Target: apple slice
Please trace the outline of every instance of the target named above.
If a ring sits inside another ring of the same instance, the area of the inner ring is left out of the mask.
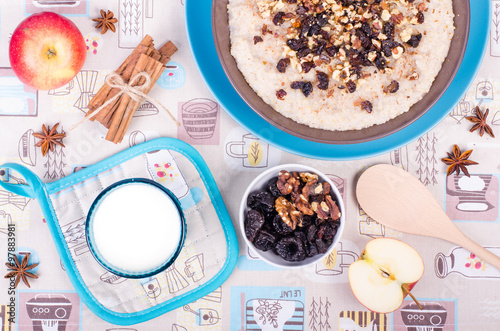
[[[390,238],[380,238],[369,241],[358,261],[351,264],[349,268],[348,275],[351,288],[358,301],[368,309],[375,312],[382,313],[389,313],[399,308],[406,296],[416,283],[422,277],[424,270],[424,264],[422,259],[416,250],[409,245],[399,240]]]

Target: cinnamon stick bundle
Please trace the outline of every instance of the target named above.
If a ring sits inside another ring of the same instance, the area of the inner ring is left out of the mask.
[[[141,103],[133,99],[128,93],[124,93],[122,89],[112,87],[106,82],[99,90],[91,100],[88,105],[89,110],[85,116],[92,121],[97,121],[109,129],[105,139],[116,143],[121,143],[135,112],[139,107]],[[117,69],[115,73],[119,75],[125,84],[134,83],[132,87],[137,86],[143,87],[141,92],[147,94],[152,88],[165,69],[165,65],[169,62],[172,55],[177,51],[177,47],[170,41],[157,50],[155,49],[152,36],[146,35],[141,42]],[[148,86],[143,86],[146,82],[147,77],[137,77],[134,82],[135,76],[142,73],[146,73],[151,78]]]

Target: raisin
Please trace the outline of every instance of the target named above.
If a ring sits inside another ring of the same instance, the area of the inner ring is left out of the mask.
[[[264,212],[270,212],[275,209],[274,208],[274,199],[271,194],[266,191],[262,191],[258,192],[249,194],[247,201],[247,206],[253,209],[259,209],[263,211]]]
[[[330,38],[330,36],[328,32],[322,29],[321,30],[319,34],[320,35],[326,40],[329,40]]]
[[[391,22],[386,22],[383,27],[382,32],[382,33],[386,35],[388,39],[394,39],[394,35],[395,27],[393,23]]]
[[[323,240],[329,243],[333,242],[333,240],[336,234],[336,228],[332,227],[330,222],[329,221],[325,227],[325,228],[323,236]]]
[[[303,215],[302,222],[302,226],[305,228],[309,227],[312,223],[313,223],[314,219],[313,215]]]
[[[303,21],[302,20],[302,25],[305,26],[310,27],[314,24],[315,20],[313,16],[312,15],[308,15],[308,17],[307,15]]]
[[[333,57],[337,54],[339,50],[338,47],[334,46],[328,46],[330,47],[326,47],[325,50],[329,56]]]
[[[375,66],[380,70],[384,69],[386,66],[387,62],[383,56],[379,55],[380,56],[377,56],[374,62],[375,62]]]
[[[301,231],[295,231],[293,234],[294,236],[298,238],[304,243],[308,242],[307,241],[307,236],[305,232]]]
[[[350,75],[352,76],[356,76],[356,77],[358,80],[361,76],[361,68],[358,64],[357,66],[355,66],[349,69]]]
[[[277,99],[278,98],[280,100],[284,100],[286,95],[287,95],[287,92],[285,90],[281,89],[276,92]]]
[[[420,11],[419,11],[416,16],[417,20],[417,23],[420,24],[424,23],[424,14]]]
[[[316,16],[316,20],[317,24],[321,27],[324,27],[328,22],[329,16],[331,16],[326,14],[326,13],[321,13]]]
[[[298,49],[297,56],[300,58],[304,57],[310,54],[311,53],[311,49],[310,49],[306,46],[307,47],[302,47],[299,51]]]
[[[306,73],[308,73],[310,70],[316,66],[314,62],[310,61],[306,61],[301,64],[302,66],[302,70]]]
[[[247,212],[247,213],[245,221],[245,234],[249,241],[253,242],[259,231],[262,227],[265,221],[265,219],[262,213],[257,210],[253,209],[252,209]]]
[[[350,94],[351,93],[352,93],[356,91],[356,84],[351,80],[350,80],[346,82],[346,86]]]
[[[309,36],[318,35],[320,33],[321,29],[321,27],[317,24],[313,24],[309,30],[308,35]]]
[[[311,243],[316,239],[317,229],[317,228],[314,224],[310,226],[309,227],[307,230],[307,241]]]
[[[287,261],[294,262],[303,261],[306,257],[305,248],[303,242],[298,238],[294,236],[288,236],[283,238],[278,241],[274,250],[276,254],[280,256]]]
[[[392,56],[392,49],[394,48],[393,43],[393,41],[389,40],[383,40],[381,44],[382,51],[385,56],[388,57]]]
[[[258,36],[254,36],[253,41],[254,41],[254,45],[258,43],[263,41],[262,37]]]
[[[399,89],[399,83],[395,80],[393,80],[384,90],[385,93],[389,92],[390,93],[396,93]]]
[[[371,28],[370,26],[367,22],[363,22],[361,28],[361,29],[366,35],[368,37],[372,38],[372,39],[377,37],[378,35],[378,31],[375,31],[377,30]]]
[[[250,208],[255,209],[257,207],[258,203],[256,197],[257,194],[255,193],[250,193],[248,197],[247,198],[247,206]]]
[[[316,239],[315,242],[316,245],[319,253],[322,254],[326,253],[328,251],[329,245],[328,245],[321,239]]]
[[[361,30],[357,30],[356,33],[356,34],[360,40],[361,44],[362,47],[366,49],[367,48],[369,48],[372,43],[370,38]]]
[[[288,47],[291,47],[289,48],[295,51],[297,51],[303,46],[299,39],[288,39],[286,43]]]
[[[302,38],[307,37],[308,34],[310,29],[310,26],[302,26],[300,33],[300,37]]]
[[[294,230],[289,226],[282,220],[281,216],[277,215],[273,218],[272,223],[272,229],[278,234],[283,236],[292,233]]]
[[[320,40],[317,41],[317,46],[312,49],[314,50],[312,50],[314,54],[319,55],[322,53],[326,46],[326,41]]]
[[[270,193],[266,192],[260,192],[262,193],[258,194],[258,198],[260,203],[259,206],[262,210],[266,212],[270,212],[274,210],[274,198]]]
[[[280,11],[273,17],[273,21],[274,25],[280,26],[284,21],[283,17],[285,14],[284,12]]]
[[[261,230],[257,235],[254,240],[253,243],[256,248],[263,251],[267,251],[273,248],[274,248],[276,240],[277,240],[277,236],[269,231],[263,230]]]
[[[364,101],[361,103],[361,107],[363,111],[364,110],[369,113],[371,113],[373,109],[372,104],[370,101]]]
[[[295,81],[291,83],[291,88],[294,89],[302,89],[304,86],[305,82],[301,81]]]
[[[323,239],[324,234],[326,226],[327,225],[323,224],[322,225],[321,224],[317,230],[317,233],[316,234],[317,238],[322,239]]]
[[[297,0],[287,0],[286,2],[291,4],[296,3],[297,3]]]
[[[317,219],[316,217],[315,224],[317,226],[321,226],[319,225],[324,224],[325,220],[318,217]]]
[[[290,64],[290,59],[288,58],[284,58],[279,60],[276,67],[280,73],[285,73],[286,71],[287,66]]]
[[[311,243],[310,245],[307,245],[308,251],[307,250],[307,255],[308,257],[312,257],[318,254],[319,254],[317,247],[315,243]]]
[[[277,186],[278,178],[279,177],[275,177],[271,179],[270,179],[267,184],[267,188],[268,190],[274,198],[278,198],[278,197],[282,196],[282,195]]]
[[[270,226],[268,225],[272,224],[274,217],[279,214],[275,211],[277,210],[272,210],[274,211],[264,213],[265,222],[265,226],[267,225],[270,229]]]
[[[310,82],[305,82],[302,88],[302,93],[303,93],[305,97],[307,97],[312,93],[313,89],[312,83]]]
[[[318,88],[322,90],[327,90],[329,85],[329,79],[327,74],[322,72],[317,72],[316,75],[319,81]]]
[[[419,46],[420,41],[422,37],[422,35],[420,32],[419,34],[413,35],[411,37],[406,43],[412,47],[416,48],[417,47]]]

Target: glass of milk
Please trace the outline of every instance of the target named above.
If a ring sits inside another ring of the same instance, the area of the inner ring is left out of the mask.
[[[86,229],[86,236],[91,252],[99,263],[107,270],[122,277],[129,278],[142,278],[154,275],[168,268],[176,259],[182,248],[186,231],[185,219],[178,200],[173,193],[161,185],[151,180],[143,178],[134,178],[120,181],[108,187],[100,193],[93,203],[87,216]]]

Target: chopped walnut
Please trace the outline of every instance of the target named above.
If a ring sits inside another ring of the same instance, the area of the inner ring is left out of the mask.
[[[292,195],[291,195],[294,207],[298,210],[304,215],[313,215],[314,213],[309,203],[307,198],[302,194],[292,193]]]
[[[319,177],[317,174],[315,174],[307,172],[304,172],[299,174],[301,179],[306,183],[311,181],[314,180],[318,181]]]
[[[329,212],[330,210],[327,204],[323,201],[320,203],[315,202],[315,210],[313,206],[313,209],[316,213],[319,219],[325,220],[329,218]]]
[[[309,198],[312,195],[317,195],[316,191],[320,186],[322,191],[322,185],[317,183],[317,180],[311,180],[307,182],[302,189],[302,193],[305,197]]]
[[[293,189],[293,187],[292,183],[294,180],[291,174],[287,171],[280,171],[278,178],[277,186],[282,195],[287,195],[291,193]]]
[[[412,80],[416,80],[420,77],[419,76],[418,72],[414,70],[408,77],[408,78],[410,81]]]
[[[278,197],[275,202],[275,208],[281,218],[288,226],[294,230],[299,222],[300,212],[298,212],[292,204],[292,203],[283,197]]]
[[[326,195],[325,198],[326,205],[328,206],[330,214],[330,216],[332,219],[333,220],[337,220],[340,218],[341,214],[340,210],[335,202],[330,195]]]

